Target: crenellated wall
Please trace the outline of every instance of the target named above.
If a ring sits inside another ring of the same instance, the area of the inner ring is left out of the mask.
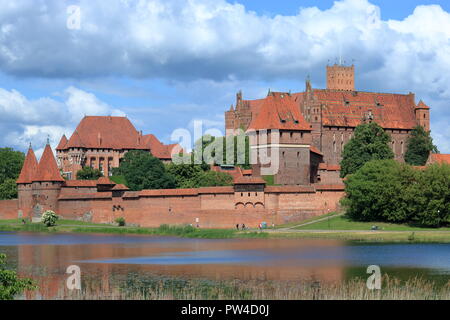
[[[232,228],[241,223],[254,228],[262,222],[278,224],[302,220],[339,209],[339,201],[344,195],[343,185],[328,186],[307,187],[293,186],[268,187],[262,192],[235,192],[234,187],[217,187],[193,189],[161,190],[146,190],[139,192],[126,192],[122,195],[115,195],[111,192],[84,193],[71,193],[66,190],[62,192],[58,202],[59,215],[69,219],[77,219],[101,223],[112,223],[118,217],[124,217],[128,224],[146,227],[158,227],[162,224],[179,225],[192,224],[207,228]]]

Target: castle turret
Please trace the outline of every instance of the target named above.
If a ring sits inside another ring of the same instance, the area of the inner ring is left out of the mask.
[[[425,129],[425,131],[430,131],[430,107],[425,104],[421,99],[415,110],[416,118],[417,123]]]
[[[332,66],[327,66],[327,89],[332,90],[336,90],[355,91],[355,71],[354,66],[346,66],[336,64]]]
[[[47,143],[42,156],[39,162],[36,173],[33,179],[32,188],[33,203],[32,218],[39,218],[45,210],[52,210],[57,212],[58,208],[58,199],[61,188],[65,180],[62,178],[57,166],[56,161],[49,143]]]
[[[16,182],[18,189],[18,197],[19,201],[18,208],[18,218],[29,217],[31,214],[33,204],[32,189],[32,181],[37,171],[38,163],[34,153],[30,144],[20,175]]]

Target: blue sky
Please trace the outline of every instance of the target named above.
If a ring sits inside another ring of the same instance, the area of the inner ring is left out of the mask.
[[[70,135],[83,115],[127,115],[139,130],[157,135],[163,142],[172,143],[170,136],[177,127],[192,130],[194,120],[203,120],[205,127],[223,130],[223,114],[235,101],[235,93],[242,89],[245,99],[262,98],[269,90],[303,92],[305,78],[309,73],[315,88],[325,87],[325,65],[341,55],[347,61],[356,60],[356,86],[358,90],[404,93],[415,92],[417,101],[421,98],[432,107],[432,134],[441,151],[450,152],[449,100],[450,62],[450,2],[439,0],[396,1],[378,0],[308,0],[304,1],[232,0],[188,0],[70,1],[80,8],[80,28],[68,28],[68,19],[73,18],[65,2],[55,0],[43,1],[21,0],[13,2],[0,0],[0,141],[0,145],[25,150],[30,141],[40,153],[48,135],[54,147],[63,133]]]

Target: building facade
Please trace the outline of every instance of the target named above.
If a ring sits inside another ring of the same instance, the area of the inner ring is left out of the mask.
[[[84,167],[89,167],[100,170],[104,176],[112,176],[112,169],[119,166],[121,160],[128,151],[133,150],[140,150],[147,151],[164,162],[171,161],[172,156],[172,152],[182,152],[181,148],[176,144],[168,145],[164,145],[152,134],[144,135],[136,130],[132,123],[125,117],[99,116],[86,116],[81,121],[72,135],[68,140],[65,135],[61,139],[56,149],[58,167],[66,178],[70,180],[76,179],[76,173]]]
[[[293,102],[310,128],[306,136],[312,147],[322,155],[321,162],[331,166],[340,165],[345,144],[352,138],[355,129],[360,123],[375,121],[392,137],[391,147],[394,152],[396,160],[403,161],[407,146],[407,140],[412,129],[419,125],[430,131],[430,109],[422,100],[417,103],[414,93],[404,94],[399,94],[368,92],[356,91],[355,86],[355,67],[351,66],[333,65],[335,66],[327,66],[327,89],[313,89],[309,80],[307,80],[304,92],[294,93],[276,93],[280,95],[290,96],[285,100],[290,106]],[[227,134],[234,134],[238,129],[248,132],[253,131],[252,122],[271,111],[266,109],[267,101],[273,99],[271,91],[264,99],[250,100],[244,100],[241,90],[236,96],[236,102],[225,114],[225,127]],[[295,166],[296,159],[286,159],[286,167]],[[281,129],[281,117],[278,121]],[[296,181],[301,183],[301,179]]]

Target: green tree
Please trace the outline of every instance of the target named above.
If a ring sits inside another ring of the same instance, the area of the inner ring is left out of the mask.
[[[190,188],[192,185],[192,179],[198,174],[205,171],[203,166],[199,165],[189,164],[177,164],[171,163],[165,166],[168,173],[174,177],[176,183],[176,187],[181,188]],[[209,166],[206,168],[209,169]]]
[[[16,199],[18,195],[18,191],[15,179],[7,179],[1,184],[0,185],[0,200]]]
[[[12,179],[16,180],[18,177],[22,168],[24,162],[25,156],[22,152],[16,151],[10,148],[0,148],[0,184],[4,182],[4,181],[8,179]]]
[[[450,215],[450,166],[446,164],[436,164],[427,167],[426,169],[420,172],[420,178],[419,183],[415,186],[414,190],[409,192],[409,198],[412,210],[414,210],[413,221],[418,225],[430,227],[438,227],[449,223]]]
[[[394,159],[394,154],[389,145],[391,138],[377,123],[373,122],[372,123],[362,124],[358,126],[355,130],[353,138],[345,145],[343,153],[343,158],[341,162],[341,177],[345,177],[350,174],[354,173],[366,163],[372,160]]]
[[[18,277],[16,272],[11,270],[6,269],[6,254],[0,254],[0,300],[12,300],[16,296],[23,293],[26,290],[34,290],[37,288],[33,280],[26,278],[22,279]]]
[[[172,175],[168,174],[162,161],[157,158],[152,156],[149,152],[136,150],[133,150],[126,153],[119,167],[113,170],[114,175],[119,175],[123,176],[127,183],[127,187],[134,191],[139,191],[145,189],[167,189],[174,188],[176,185],[175,179]]]
[[[97,180],[104,175],[102,173],[100,170],[89,167],[84,167],[76,173],[78,174],[76,175],[78,180]]]
[[[413,213],[409,204],[405,199],[410,187],[417,183],[417,173],[410,167],[399,163],[393,160],[375,160],[367,163],[355,173],[349,176],[345,181],[346,189],[346,197],[342,202],[347,208],[347,215],[354,220],[363,221],[385,221],[397,223],[402,223],[410,221]]]
[[[429,157],[430,153],[437,153],[439,152],[437,148],[434,144],[430,132],[426,131],[422,126],[416,126],[411,132],[410,136],[407,142],[407,151],[405,154],[405,159],[406,163],[416,166],[421,166],[425,165]]]
[[[197,188],[202,187],[225,186],[229,186],[233,184],[233,177],[227,173],[222,172],[210,171],[204,171],[197,174],[194,178],[190,180],[186,183],[186,187]],[[191,184],[190,187],[188,184]]]

